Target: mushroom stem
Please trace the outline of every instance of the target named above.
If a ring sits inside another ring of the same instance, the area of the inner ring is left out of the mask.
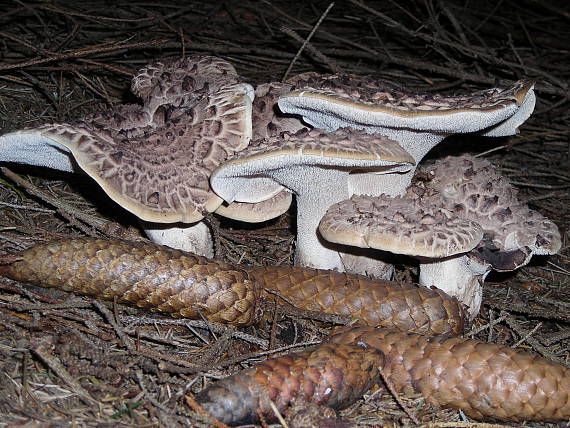
[[[349,188],[350,194],[376,196],[383,194],[391,196],[399,196],[403,195],[410,184],[415,172],[415,166],[412,166],[409,171],[402,173],[396,173],[379,175],[374,173],[366,172],[364,173],[360,172],[351,174],[349,178]],[[443,140],[448,135],[441,133],[429,133],[406,130],[387,129],[382,130],[382,134],[398,142],[413,158],[417,166],[429,151]],[[363,128],[367,133],[372,131],[368,128]]]
[[[297,236],[295,256],[295,265],[332,270],[345,271],[344,267],[337,249],[333,249],[334,245],[323,239],[318,229],[319,223],[328,208],[333,204],[349,197],[348,191],[344,185],[348,171],[326,169],[326,177],[318,178],[314,177],[310,180],[300,180],[293,190],[296,194],[297,208]],[[314,186],[316,182],[320,183],[317,189]]]
[[[448,294],[455,297],[461,302],[468,306],[468,313],[472,320],[479,312],[482,300],[482,294],[483,290],[482,285],[491,268],[487,265],[482,265],[476,262],[465,255],[461,255],[443,259],[431,260],[429,259],[420,261],[420,272],[419,281],[420,285],[430,288],[434,287],[443,290]]]
[[[151,241],[157,244],[168,246],[172,248],[184,250],[206,257],[210,258],[214,257],[214,249],[211,234],[208,226],[202,221],[190,224],[178,223],[179,227],[171,224],[164,224],[144,221],[140,221],[146,234]]]

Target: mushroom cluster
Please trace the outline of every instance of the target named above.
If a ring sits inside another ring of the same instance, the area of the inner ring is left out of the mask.
[[[295,194],[297,205],[297,239],[295,264],[388,278],[392,273],[392,266],[382,261],[383,253],[369,248],[417,257],[420,261],[420,282],[427,286],[439,286],[462,300],[475,315],[481,300],[480,285],[490,270],[509,270],[526,264],[533,254],[553,254],[560,246],[560,237],[554,225],[518,201],[514,190],[488,162],[469,157],[442,160],[430,167],[431,180],[411,182],[416,168],[426,154],[449,134],[474,133],[484,136],[513,135],[532,112],[535,104],[533,82],[522,80],[505,89],[495,88],[460,96],[410,92],[381,81],[357,75],[304,73],[285,82],[262,83],[255,88],[242,81],[232,65],[217,57],[196,55],[173,61],[158,61],[140,70],[132,80],[131,91],[141,99],[141,104],[122,105],[73,123],[52,124],[0,135],[0,162],[14,162],[85,173],[94,179],[109,197],[139,218],[147,235],[155,242],[213,257],[210,230],[201,220],[208,211],[245,222],[262,222],[286,212]]]
[[[555,254],[561,247],[561,238],[556,225],[517,199],[517,191],[496,169],[489,161],[468,155],[441,159],[430,165],[420,168],[419,177],[426,177],[410,186],[405,196],[355,196],[331,206],[319,225],[323,237],[332,242],[364,248],[372,248],[415,257],[420,263],[419,281],[422,286],[439,288],[456,297],[467,306],[472,318],[477,314],[481,305],[483,281],[490,271],[511,271],[527,264],[533,255]]]
[[[241,82],[233,66],[220,58],[197,55],[173,61],[160,61],[149,65],[139,71],[132,81],[130,90],[142,100],[142,104],[119,105],[109,111],[101,112],[72,123],[51,124],[0,135],[0,162],[12,162],[45,167],[70,172],[84,172],[93,178],[110,198],[139,218],[146,233],[154,242],[212,257],[213,247],[209,229],[201,220],[206,213],[215,211],[231,218],[251,222],[260,222],[280,215],[290,207],[292,194],[285,190],[258,204],[222,204],[222,199],[211,190],[209,180],[211,172],[228,158],[247,147],[254,135],[264,137],[280,129],[294,131],[305,128],[299,119],[291,118],[277,120],[271,107],[279,95],[290,90],[291,84],[261,85],[255,92],[251,85]]]
[[[403,195],[411,182],[416,167],[429,151],[446,137],[455,134],[476,132],[484,136],[502,136],[515,134],[518,128],[532,113],[535,103],[533,82],[522,80],[505,89],[496,88],[460,96],[445,96],[437,94],[408,92],[385,82],[365,77],[347,74],[319,75],[315,73],[306,73],[290,80],[296,89],[280,97],[278,102],[280,110],[286,113],[299,115],[311,126],[333,132],[340,128],[348,128],[394,140],[411,155],[415,164],[405,172],[380,174],[373,170],[354,170],[349,177],[349,194],[358,195],[363,194],[377,196],[384,194],[392,196]],[[343,267],[349,272],[365,274],[387,279],[392,274],[392,269],[376,257],[364,256],[344,248],[339,248]]]

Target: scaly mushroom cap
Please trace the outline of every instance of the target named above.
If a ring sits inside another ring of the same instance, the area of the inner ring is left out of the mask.
[[[184,105],[191,99],[195,99],[199,96],[216,92],[223,86],[239,83],[239,77],[234,67],[226,61],[220,58],[212,56],[195,55],[175,60],[161,60],[148,65],[138,71],[131,83],[131,91],[142,99],[147,106],[152,105],[152,110],[161,105],[170,104],[177,106]]]
[[[252,105],[253,129],[253,139],[254,141],[277,136],[283,132],[294,133],[302,129],[308,129],[297,117],[286,116],[279,112],[277,104],[278,98],[292,89],[292,85],[286,83],[276,82],[259,84],[255,89],[255,98]]]
[[[420,200],[382,195],[377,197],[354,195],[350,199],[342,201],[330,207],[320,222],[319,230],[324,238],[331,242],[363,248],[371,248],[389,251],[395,254],[441,258],[469,251],[476,247],[483,237],[483,232],[480,226],[475,222],[458,218],[449,211],[433,205],[424,205]]]
[[[193,222],[201,219],[205,211],[214,211],[221,203],[221,199],[212,192],[208,182],[210,173],[228,157],[246,147],[251,137],[251,103],[247,93],[252,89],[248,84],[227,85],[217,92],[199,99],[192,107],[183,108],[166,107],[159,127],[148,127],[129,129],[118,128],[128,121],[117,117],[116,124],[109,122],[110,117],[120,116],[126,111],[124,106],[110,113],[71,125],[48,125],[40,128],[41,135],[58,143],[70,150],[80,167],[96,181],[112,199],[143,220],[160,223],[183,222]]]
[[[418,186],[425,186],[426,193],[434,195],[443,202],[443,206],[460,218],[472,220],[480,224],[486,234],[474,255],[479,254],[490,262],[495,270],[513,270],[527,263],[532,254],[554,254],[561,249],[561,236],[555,224],[540,214],[518,200],[518,191],[497,170],[489,161],[469,155],[455,157],[447,157],[436,162],[431,166],[421,168],[433,178],[410,188],[411,192],[424,193]],[[507,254],[511,255],[512,262],[507,262]],[[421,198],[431,197],[425,194]]]
[[[299,88],[281,97],[279,101],[279,108],[284,112],[301,115],[308,123],[316,127],[331,131],[340,127],[350,126],[370,132],[381,132],[378,128],[407,128],[419,131],[428,131],[448,133],[474,132],[489,128],[512,116],[524,104],[534,106],[533,82],[522,80],[505,89],[496,88],[460,96],[446,96],[428,93],[410,93],[387,83],[360,76],[343,74],[321,76],[312,74],[298,76],[293,82]],[[532,112],[532,108],[526,108],[528,115]],[[518,122],[522,123],[525,119],[519,117]]]

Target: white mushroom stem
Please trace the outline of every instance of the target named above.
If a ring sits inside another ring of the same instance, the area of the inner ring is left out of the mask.
[[[276,181],[293,191],[296,195],[297,205],[297,238],[295,258],[295,265],[342,271],[347,269],[339,253],[339,246],[331,243],[323,239],[318,229],[319,222],[330,206],[349,197],[349,191],[346,184],[349,174],[349,168],[327,167],[312,167],[310,171],[304,166],[290,166],[278,172],[273,171],[273,176]],[[384,168],[385,173],[398,168]]]
[[[381,259],[385,254],[380,251],[372,251],[368,249],[364,251],[349,247],[344,247],[343,250],[339,253],[344,270],[349,273],[365,275],[377,279],[390,280],[393,278],[395,270],[394,265],[386,262]]]
[[[149,239],[155,243],[190,252],[210,258],[214,257],[214,251],[213,244],[209,227],[202,221],[190,224],[176,223],[179,227],[171,224],[164,224],[141,221],[145,232]]]
[[[251,202],[255,193],[252,189],[253,185],[248,185],[248,181],[256,181],[263,187],[264,180],[262,175],[271,175],[272,180],[289,189],[296,195],[297,213],[297,234],[295,258],[295,265],[345,271],[335,245],[323,240],[318,231],[319,222],[329,206],[348,197],[347,180],[349,173],[349,169],[336,166],[292,165],[277,166],[280,161],[276,161],[276,167],[266,167],[272,172],[262,172],[252,167],[250,179],[244,174],[235,173],[231,171],[231,167],[225,166],[226,176],[232,176],[240,182],[231,188],[235,194],[223,193],[224,199],[230,203],[235,201],[242,202]],[[215,171],[212,177],[212,185],[216,188],[218,176]],[[243,178],[236,178],[241,174]]]
[[[292,189],[297,196],[297,237],[295,257],[295,264],[300,266],[315,267],[323,269],[335,269],[341,271],[345,271],[337,249],[330,249],[334,246],[323,239],[318,231],[319,222],[329,206],[350,196],[345,185],[349,171],[323,169],[321,174],[316,168],[317,177],[314,176],[305,180],[299,180],[295,189]],[[314,186],[317,181],[320,186]],[[302,174],[302,169],[297,173]]]
[[[490,265],[483,265],[465,255],[460,255],[443,259],[439,259],[431,261],[421,260],[420,265],[420,271],[419,284],[429,288],[436,287],[455,297],[469,308],[467,310],[472,320],[479,312],[482,300],[483,284],[484,280],[491,270]]]

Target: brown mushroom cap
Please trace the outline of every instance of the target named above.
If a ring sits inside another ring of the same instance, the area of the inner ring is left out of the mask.
[[[270,137],[275,137],[284,132],[294,133],[302,129],[308,129],[299,118],[285,115],[279,112],[277,104],[278,98],[292,89],[292,85],[286,83],[276,82],[259,84],[255,89],[255,98],[252,105],[253,129],[253,141],[260,140]]]
[[[172,60],[167,59],[152,63],[139,70],[131,82],[131,91],[142,99],[147,107],[151,107],[152,112],[160,105],[169,104],[177,106],[186,105],[188,98],[195,99],[200,96],[218,91],[222,86],[239,83],[239,77],[234,67],[226,61],[218,57],[201,55],[195,55]]]
[[[350,199],[342,201],[330,207],[320,222],[319,230],[324,238],[331,242],[365,248],[371,248],[389,251],[396,254],[441,258],[467,252],[473,249],[483,237],[483,232],[480,226],[475,222],[458,218],[448,211],[433,205],[423,205],[419,199],[413,200],[400,197],[354,195]]]
[[[433,165],[422,167],[421,170],[427,172],[432,178],[411,188],[411,192],[433,194],[443,202],[443,206],[460,218],[472,220],[480,224],[485,232],[485,240],[479,247],[479,253],[483,253],[481,249],[484,244],[498,258],[497,251],[511,252],[513,269],[523,264],[523,253],[527,255],[526,263],[532,254],[555,254],[561,247],[561,236],[555,224],[523,203],[518,200],[518,191],[497,170],[489,161],[469,155],[449,157],[436,161]],[[497,270],[501,264],[506,266],[504,261],[496,264]],[[487,252],[487,257],[491,260],[491,253]],[[424,194],[423,198],[430,197]],[[419,189],[421,185],[425,190]],[[505,266],[500,270],[506,270]],[[502,253],[503,258],[507,255]]]
[[[303,130],[293,133],[287,132],[282,135],[252,142],[247,149],[236,154],[235,158],[230,160],[224,165],[235,164],[268,157],[288,155],[297,156],[315,156],[320,158],[343,159],[355,159],[377,161],[385,161],[385,163],[396,163],[415,164],[413,158],[395,141],[382,136],[369,134],[346,128],[332,133],[320,130]]]
[[[184,108],[166,107],[162,126],[137,128],[133,131],[105,125],[106,121],[95,118],[72,125],[49,125],[41,128],[42,135],[55,141],[71,151],[76,161],[85,172],[95,179],[111,198],[143,220],[162,223],[198,221],[205,211],[214,211],[221,203],[221,199],[212,192],[208,183],[210,172],[229,156],[246,147],[251,137],[251,102],[247,94],[252,90],[248,84],[227,85],[219,91],[199,99],[192,107]],[[107,118],[117,113],[106,113]],[[124,114],[124,106],[119,111]]]
[[[160,61],[143,68],[133,80],[132,91],[143,99],[143,105],[120,105],[109,111],[95,114],[73,124],[50,125],[15,132],[0,136],[0,162],[14,162],[76,172],[82,169],[98,182],[111,198],[140,218],[145,232],[155,242],[210,256],[213,252],[209,229],[202,223],[163,226],[158,223],[193,222],[201,219],[204,211],[214,211],[222,201],[211,191],[208,181],[210,172],[226,158],[246,146],[251,138],[251,103],[254,88],[246,84],[238,84],[238,77],[233,66],[217,57],[195,56],[174,61]]]

